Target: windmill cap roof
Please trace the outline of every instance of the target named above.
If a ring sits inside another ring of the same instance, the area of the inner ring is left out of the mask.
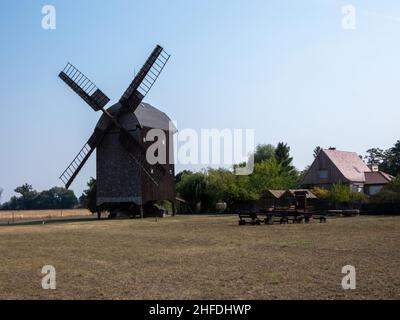
[[[148,103],[142,102],[137,108],[134,113],[141,127],[160,129],[167,131],[173,132],[173,133],[177,132],[177,129],[169,117],[165,113],[154,107]],[[116,113],[122,106],[119,102],[107,109],[111,114]],[[102,120],[107,115],[102,115],[99,121],[97,126],[100,127],[103,125]]]

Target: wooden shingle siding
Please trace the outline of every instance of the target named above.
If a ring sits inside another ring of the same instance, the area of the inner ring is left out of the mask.
[[[132,203],[137,205],[141,205],[151,201],[157,201],[164,200],[175,201],[175,173],[173,159],[168,157],[173,154],[174,147],[172,137],[176,130],[175,126],[169,129],[172,131],[164,130],[169,128],[168,124],[170,120],[165,114],[148,104],[141,104],[135,113],[128,112],[122,115],[119,120],[122,126],[142,145],[146,148],[155,141],[146,141],[147,132],[152,129],[162,129],[165,135],[166,163],[161,165],[165,168],[165,173],[160,178],[157,186],[151,179],[129,155],[119,140],[119,130],[116,126],[111,127],[97,148],[96,158],[97,166],[97,205],[106,204],[127,204]],[[121,106],[118,102],[107,110],[114,115]],[[108,122],[104,114],[98,122],[98,127],[103,128]],[[147,127],[152,124],[156,127]]]
[[[350,182],[340,171],[326,154],[323,149],[318,155],[310,167],[302,181],[300,185],[304,187],[313,186],[327,186],[341,182],[341,183],[345,184],[349,184]],[[328,173],[328,177],[325,179],[321,179],[319,175],[319,170],[326,170]]]

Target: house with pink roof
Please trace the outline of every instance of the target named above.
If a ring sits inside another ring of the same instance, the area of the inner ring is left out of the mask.
[[[393,177],[386,173],[380,171],[377,166],[368,167],[356,152],[340,151],[333,148],[322,149],[318,154],[300,183],[303,188],[310,188],[314,187],[329,188],[335,184],[339,184],[348,185],[354,192],[362,192],[368,195],[372,195],[378,192],[383,186],[391,181]]]

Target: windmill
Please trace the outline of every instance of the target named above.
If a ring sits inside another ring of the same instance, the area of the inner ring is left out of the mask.
[[[81,72],[69,62],[58,76],[95,111],[102,111],[102,115],[97,124],[93,133],[74,159],[63,172],[59,178],[64,183],[66,188],[70,186],[95,149],[96,151],[96,187],[97,191],[96,202],[99,207],[107,207],[112,217],[122,212],[131,214],[156,213],[155,201],[168,200],[172,202],[174,212],[175,193],[173,156],[173,143],[171,137],[176,131],[167,115],[148,104],[142,101],[154,84],[170,57],[161,46],[157,45],[117,103],[106,109],[105,107],[110,100],[100,89]],[[147,131],[154,128],[163,130],[168,138],[163,143],[166,149],[167,159],[165,164],[158,163],[151,165],[146,159],[146,150],[150,143],[146,141]]]

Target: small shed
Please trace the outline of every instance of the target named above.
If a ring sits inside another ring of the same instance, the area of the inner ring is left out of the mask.
[[[273,208],[279,205],[279,200],[281,196],[285,193],[285,190],[267,190],[261,197],[259,201],[259,206],[264,209]]]
[[[289,206],[287,207],[293,206],[297,209],[304,209],[308,206],[315,204],[316,200],[318,199],[316,195],[312,193],[309,189],[290,189],[286,191],[285,191],[283,195],[280,197],[280,205],[283,206]]]

